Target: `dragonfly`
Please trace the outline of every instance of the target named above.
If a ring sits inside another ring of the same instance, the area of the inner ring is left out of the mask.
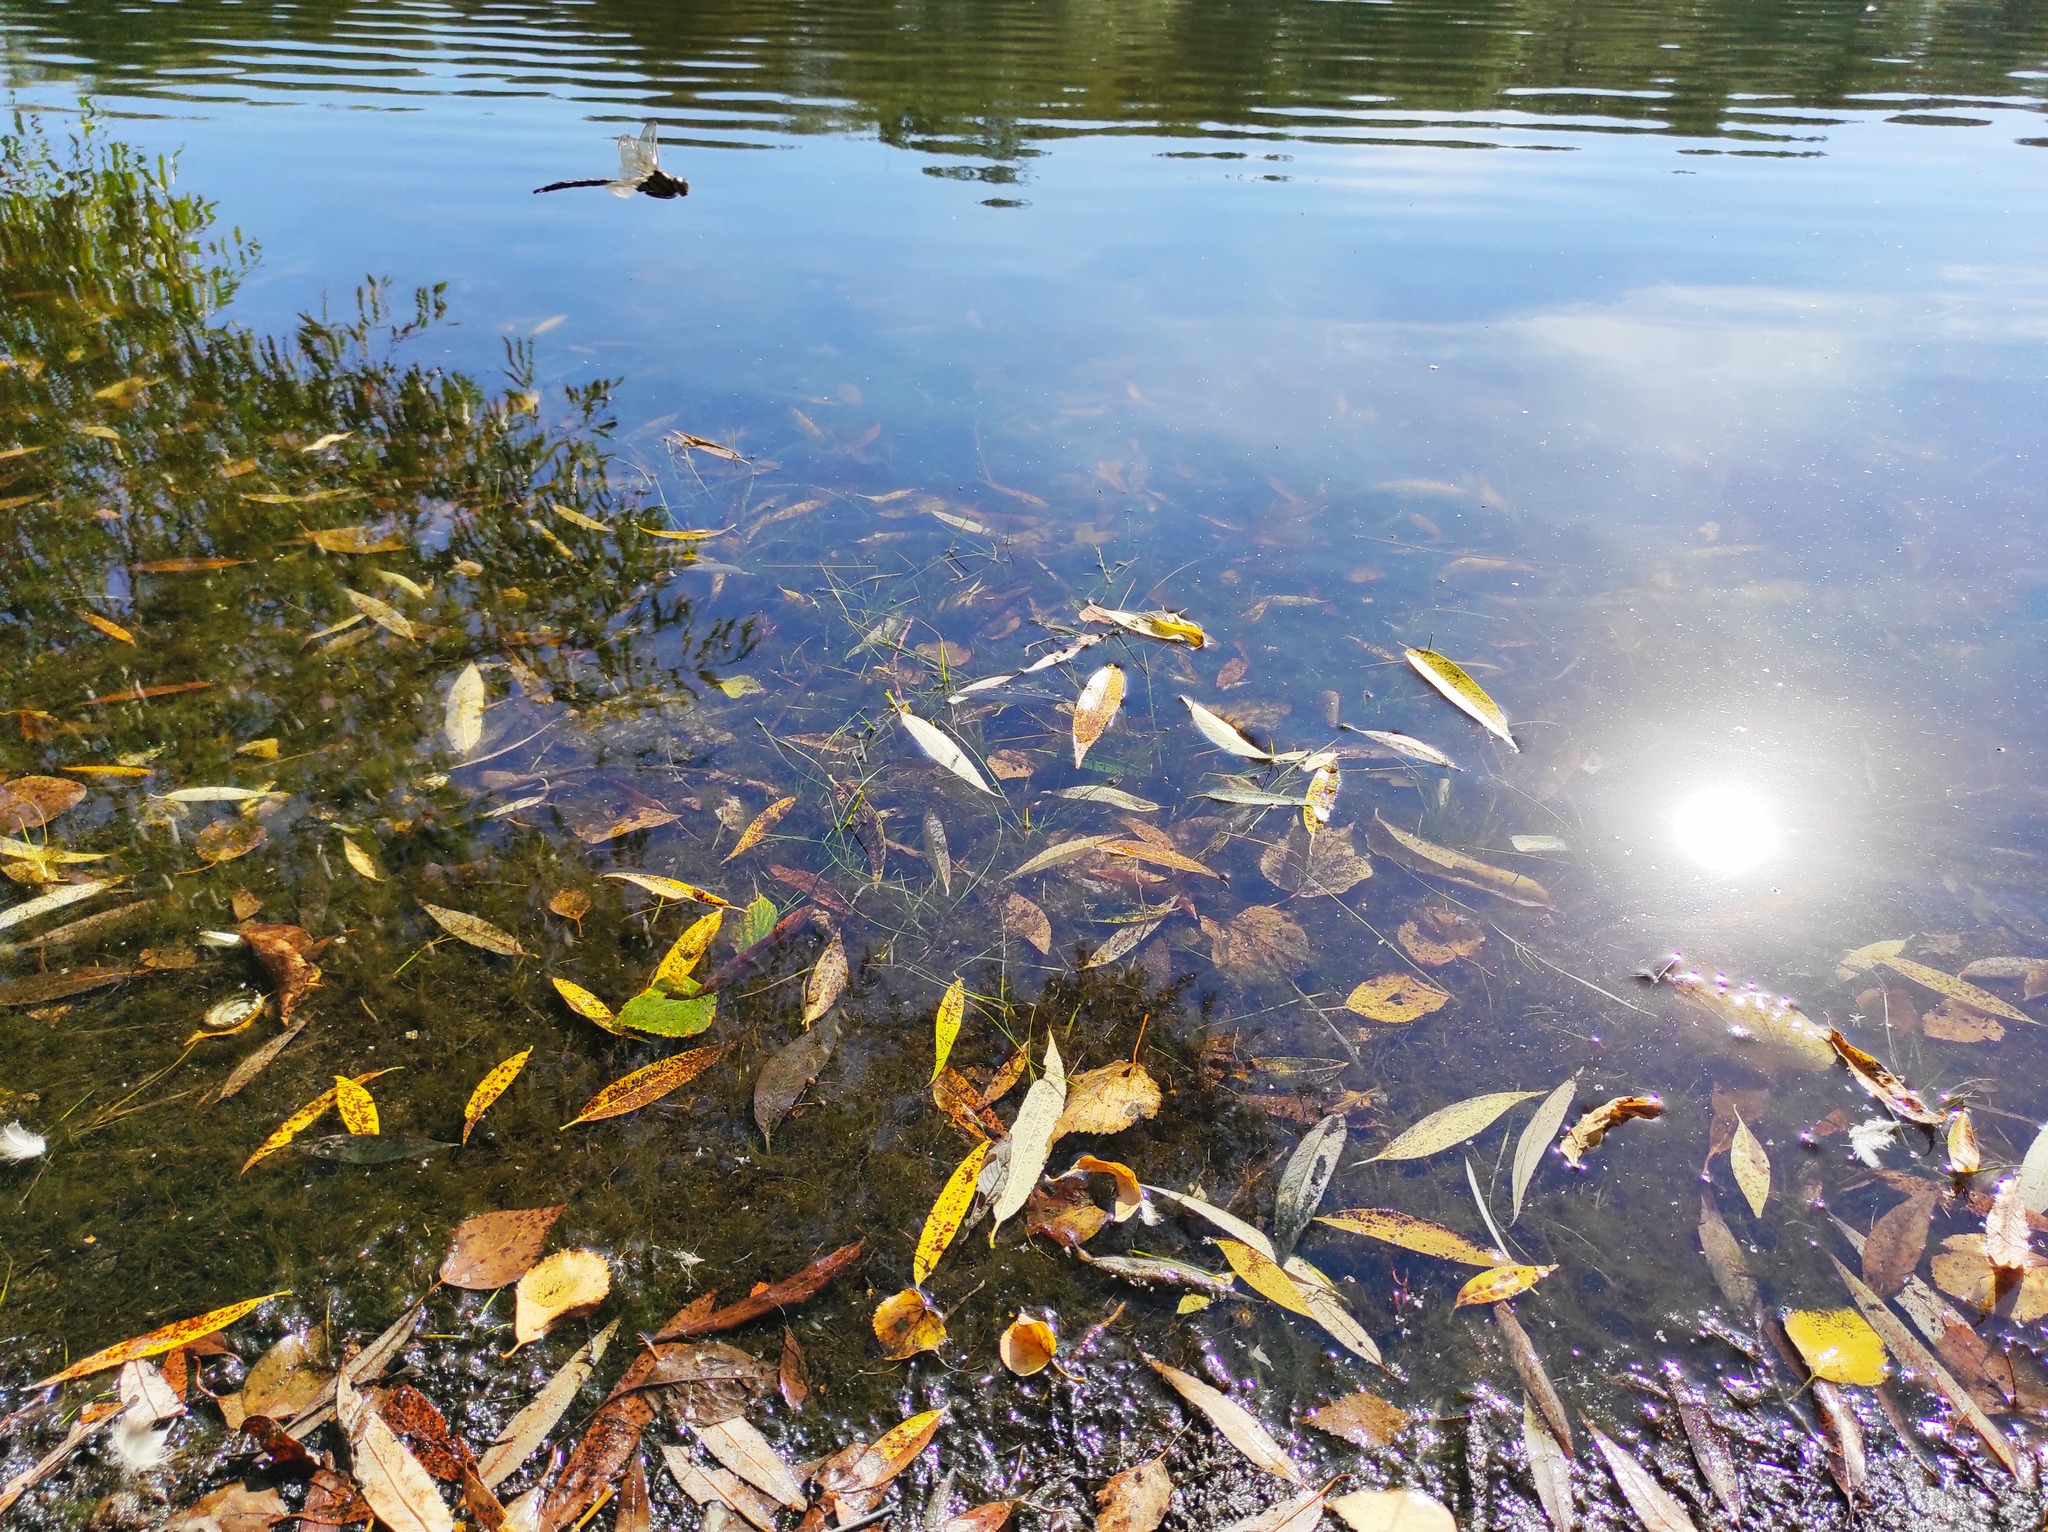
[[[688,182],[665,174],[659,167],[658,123],[649,120],[637,136],[623,134],[616,136],[620,165],[618,177],[566,180],[535,188],[535,194],[581,187],[605,187],[618,197],[631,197],[637,193],[660,199],[679,198],[688,194]]]

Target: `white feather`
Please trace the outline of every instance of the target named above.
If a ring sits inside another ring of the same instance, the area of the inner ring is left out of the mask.
[[[0,1132],[0,1161],[18,1163],[44,1155],[47,1150],[47,1141],[43,1136],[25,1127],[18,1120],[9,1122]]]

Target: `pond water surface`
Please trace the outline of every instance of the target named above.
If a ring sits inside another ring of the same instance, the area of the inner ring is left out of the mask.
[[[1701,1524],[2038,1526],[2047,1303],[1984,1263],[1986,1208],[2048,1118],[2039,1004],[2048,953],[2039,678],[2048,659],[2048,12],[2026,4],[1377,3],[57,6],[0,2],[0,58],[17,112],[0,181],[0,685],[8,835],[105,861],[9,857],[10,905],[81,878],[122,880],[45,916],[0,918],[0,1116],[45,1136],[48,1154],[0,1166],[0,1478],[29,1470],[94,1396],[29,1385],[106,1344],[280,1288],[197,1374],[216,1393],[287,1332],[366,1342],[428,1289],[459,1219],[566,1202],[550,1243],[603,1254],[612,1297],[511,1358],[511,1295],[436,1290],[404,1363],[478,1448],[610,1317],[622,1337],[550,1442],[563,1452],[663,1318],[712,1288],[727,1302],[858,1240],[858,1263],[784,1320],[805,1351],[811,1398],[750,1409],[792,1463],[944,1407],[936,1442],[898,1481],[908,1527],[948,1473],[958,1506],[1005,1499],[1023,1528],[1091,1526],[1102,1481],[1160,1453],[1179,1489],[1168,1527],[1221,1527],[1286,1498],[1146,1367],[1148,1355],[1228,1389],[1322,1482],[1427,1489],[1469,1527],[1542,1526],[1516,1366],[1466,1267],[1320,1224],[1300,1239],[1385,1358],[1377,1368],[1249,1287],[1191,1312],[1013,1224],[965,1232],[923,1286],[949,1332],[937,1351],[888,1361],[870,1321],[906,1283],[925,1215],[974,1138],[933,1103],[934,1010],[956,976],[969,997],[951,1065],[978,1091],[1028,1046],[1029,1070],[992,1110],[1010,1127],[1053,1042],[1069,1076],[1136,1059],[1162,1091],[1156,1117],[1053,1146],[1049,1173],[1086,1151],[1269,1230],[1294,1146],[1333,1117],[1349,1138],[1319,1210],[1397,1209],[1551,1271],[1515,1307],[1569,1410],[1584,1524],[1628,1522],[1588,1425],[1637,1454]],[[197,1391],[154,1466],[126,1471],[99,1437],[10,1513],[41,1525],[154,1525],[219,1485],[274,1481]],[[1830,1256],[1873,1278],[2003,1432],[2011,1473],[1908,1355],[1887,1385],[1808,1389],[1770,1345],[1771,1316],[1850,1304]],[[552,980],[623,1007],[703,909],[615,875],[683,879],[733,904],[695,979],[792,915],[707,1006],[649,994],[658,1035],[593,1026]],[[1570,1168],[1553,1149],[1519,1192],[1515,1163],[1533,1107],[1575,1078],[1567,1125],[1613,1097],[1659,1097]],[[227,934],[253,924],[324,943],[290,1043],[223,1101],[222,1084],[280,1031],[276,975]],[[1085,1245],[1229,1270],[1214,1227],[1158,1200]],[[337,1078],[376,1071],[382,1162],[332,1114],[246,1170],[252,1149]],[[700,1046],[726,1051],[653,1106],[563,1129],[607,1081]],[[614,138],[653,120],[679,199],[536,186],[618,174]],[[1534,1094],[1439,1153],[1367,1162],[1429,1113],[1497,1091]],[[1832,1027],[1920,1090],[1939,1126],[1898,1128],[1823,1040]],[[1673,1405],[1701,1387],[1740,1467],[1741,1514],[1716,1502]],[[1310,1426],[1309,1411],[1363,1389],[1415,1418],[1368,1450]],[[1503,710],[1512,747],[1427,686],[1408,650],[1448,655]],[[1011,1377],[995,1343],[1020,1310],[1052,1320],[1067,1370]],[[1105,662],[1126,682],[1120,711],[1076,765],[1075,699]],[[1753,1306],[1701,1254],[1702,1192],[1762,1288]],[[1795,1001],[1814,1032],[1713,1000],[1714,976]],[[1760,1213],[1730,1170],[1738,1119],[1770,1167]],[[456,1148],[477,1081],[527,1048],[525,1067]],[[209,1007],[245,992],[274,998],[247,1030],[206,1036]],[[1313,837],[1298,805],[1322,750],[1342,785]],[[804,1016],[836,940],[852,985],[807,1032]],[[922,752],[899,706],[965,748],[967,781]],[[654,1525],[703,1524],[665,1469],[652,1475]],[[1089,606],[1183,616],[1162,638],[1082,615]],[[1952,1177],[1952,1111],[1967,1108],[1983,1168]],[[725,1337],[774,1362],[773,1318]],[[1843,1461],[1841,1414],[1861,1423],[1868,1468]],[[422,905],[489,922],[480,948]],[[544,1451],[502,1485],[509,1502],[550,1467]]]

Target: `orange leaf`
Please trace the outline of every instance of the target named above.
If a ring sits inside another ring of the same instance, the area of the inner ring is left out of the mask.
[[[785,797],[769,805],[743,831],[734,847],[722,860],[726,862],[732,861],[757,845],[769,834],[796,803],[795,797]]]
[[[728,1050],[729,1043],[679,1053],[633,1072],[607,1086],[586,1103],[579,1115],[563,1126],[567,1127],[626,1114],[660,1099],[697,1077]]]
[[[225,1328],[271,1299],[290,1295],[290,1290],[279,1290],[165,1326],[141,1336],[104,1349],[38,1382],[34,1387],[42,1388],[177,1349]]]

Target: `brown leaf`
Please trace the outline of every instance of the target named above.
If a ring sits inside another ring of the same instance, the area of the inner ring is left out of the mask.
[[[841,1023],[837,1012],[829,1012],[820,1024],[802,1033],[771,1055],[755,1080],[752,1097],[753,1114],[766,1142],[772,1144],[772,1135],[812,1081],[816,1079],[830,1059],[840,1037]]]
[[[693,1315],[686,1311],[671,1318],[667,1325],[652,1338],[657,1342],[695,1337],[731,1329],[769,1313],[809,1300],[833,1281],[860,1256],[863,1243],[855,1242],[824,1255],[784,1280],[761,1287],[739,1302],[705,1314]]]
[[[1852,1044],[1837,1030],[1830,1030],[1826,1039],[1837,1055],[1848,1067],[1852,1076],[1863,1089],[1895,1115],[1907,1121],[1925,1126],[1940,1127],[1945,1119],[1944,1114],[1931,1108],[1920,1095],[1873,1056]]]
[[[1936,1040],[1964,1044],[2001,1041],[2006,1036],[2006,1028],[1998,1019],[1952,998],[1946,998],[1921,1018],[1923,1035]]]
[[[471,1216],[456,1227],[438,1276],[445,1285],[470,1290],[494,1290],[518,1281],[539,1259],[549,1233],[567,1204],[543,1207],[494,1211]]]
[[[1297,820],[1282,838],[1268,845],[1260,855],[1259,868],[1266,880],[1289,893],[1305,897],[1340,895],[1373,876],[1371,862],[1357,852],[1353,844],[1354,826],[1348,825],[1310,835],[1303,824]]]
[[[1035,1187],[1025,1199],[1023,1214],[1026,1236],[1045,1236],[1064,1248],[1075,1249],[1085,1245],[1109,1220],[1109,1214],[1092,1200],[1084,1180],[1063,1178]]]
[[[166,1524],[165,1532],[261,1532],[292,1516],[275,1486],[253,1491],[245,1483],[237,1482],[215,1490],[194,1503],[190,1509]]]
[[[802,1410],[809,1392],[804,1354],[790,1329],[785,1328],[784,1340],[777,1371],[779,1391],[786,1405],[793,1410]]]
[[[597,783],[599,791],[595,796],[579,800],[571,811],[570,826],[579,839],[590,845],[602,844],[636,831],[654,828],[676,822],[680,816],[649,796],[626,784],[614,781]]]
[[[1654,1119],[1662,1115],[1663,1105],[1657,1096],[1614,1098],[1588,1111],[1566,1134],[1560,1145],[1560,1152],[1567,1163],[1576,1168],[1582,1167],[1585,1154],[1602,1142],[1607,1132],[1620,1123],[1632,1119]]]
[[[1320,1430],[1365,1448],[1386,1447],[1410,1422],[1409,1415],[1382,1398],[1369,1392],[1361,1391],[1340,1398],[1309,1412],[1307,1422]]]
[[[1042,955],[1049,955],[1052,943],[1052,931],[1048,917],[1040,907],[1020,894],[1013,893],[1006,899],[1002,912],[1002,927],[1004,931],[1025,941]]]
[[[432,1401],[411,1384],[402,1383],[382,1396],[375,1406],[387,1425],[404,1438],[422,1467],[437,1478],[460,1482],[465,1472],[475,1470],[475,1458],[466,1444],[452,1432],[444,1415]]]
[[[1473,955],[1485,941],[1485,930],[1479,923],[1456,911],[1440,906],[1431,906],[1419,911],[1416,918],[1402,923],[1397,932],[1397,941],[1415,961],[1426,966],[1439,967]]]
[[[13,832],[37,828],[83,800],[87,790],[81,783],[53,777],[30,775],[11,779],[0,785],[0,829]]]
[[[1167,1471],[1164,1458],[1151,1458],[1115,1475],[1096,1493],[1099,1511],[1095,1532],[1155,1532],[1167,1514],[1175,1487]]]
[[[1936,1186],[1929,1182],[1879,1218],[1866,1237],[1861,1257],[1863,1276],[1871,1288],[1884,1297],[1894,1296],[1918,1267],[1926,1248],[1932,1216],[1939,1193]]]
[[[815,903],[832,912],[844,916],[852,916],[853,910],[828,882],[817,874],[790,868],[776,864],[769,864],[767,870],[772,877],[802,893]]]
[[[961,1131],[980,1138],[998,1140],[1008,1136],[1007,1127],[986,1107],[984,1095],[949,1065],[932,1083],[932,1092],[935,1103]]]
[[[1143,1066],[1127,1060],[1069,1076],[1064,1108],[1053,1130],[1051,1143],[1073,1133],[1108,1135],[1119,1133],[1141,1120],[1156,1117],[1163,1099],[1158,1084]]]
[[[1282,980],[1308,966],[1312,958],[1307,937],[1302,928],[1275,906],[1251,906],[1239,912],[1214,940],[1214,959],[1218,966],[1242,978]]]
[[[236,929],[277,988],[280,1023],[288,1027],[298,1006],[310,990],[319,986],[322,969],[311,959],[326,947],[329,939],[314,940],[301,926],[283,924],[257,924],[245,921]]]
[[[566,888],[557,891],[550,899],[548,909],[561,918],[579,923],[591,907],[592,902],[590,894],[583,890]]]
[[[264,826],[256,821],[238,818],[219,819],[205,826],[194,839],[193,850],[199,858],[210,865],[216,865],[243,857],[267,843],[268,835]]]

